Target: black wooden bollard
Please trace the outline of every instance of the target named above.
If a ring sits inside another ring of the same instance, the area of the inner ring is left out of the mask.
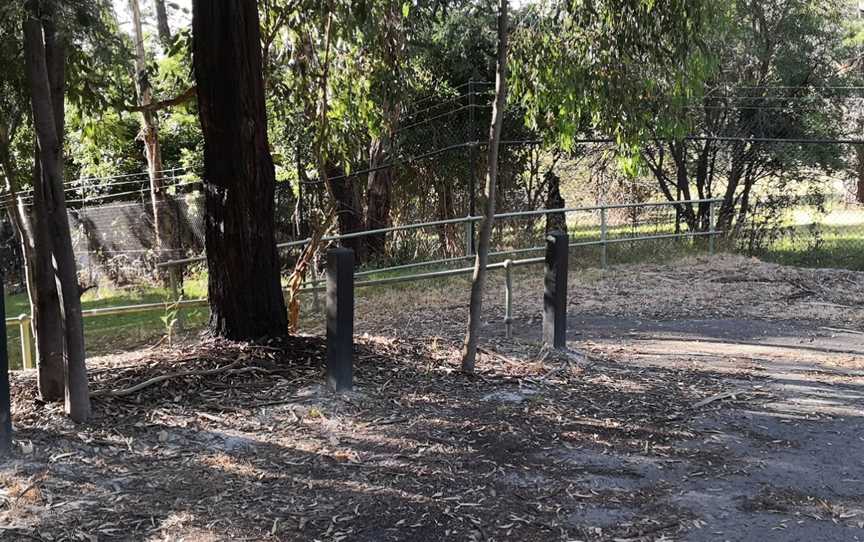
[[[9,366],[7,344],[6,327],[4,323],[0,337],[0,456],[11,454],[12,442],[11,401],[11,394],[9,376]],[[4,291],[4,275],[2,269],[0,269],[0,322],[5,322],[6,317]]]
[[[328,251],[326,268],[327,276],[327,363],[328,383],[336,392],[351,391],[353,387],[353,337],[354,303],[354,251],[346,248],[335,248]]]
[[[547,244],[545,262],[545,283],[543,329],[543,339],[546,344],[558,349],[566,348],[567,285],[568,273],[569,240],[567,234],[556,230],[549,233],[546,238]]]

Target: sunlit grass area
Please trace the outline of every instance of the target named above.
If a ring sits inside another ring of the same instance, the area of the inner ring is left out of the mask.
[[[166,335],[168,321],[174,316],[173,311],[155,310],[141,313],[85,317],[85,337],[88,355],[93,356],[110,354],[154,343]],[[133,288],[118,288],[104,287],[86,292],[82,297],[82,310],[108,308],[170,301],[171,295],[169,289],[153,286],[140,286]],[[18,324],[6,327],[11,366],[18,369],[21,364],[21,344]],[[29,302],[26,293],[6,296],[7,319],[30,313]],[[206,321],[209,314],[206,308],[180,309],[179,314],[187,328],[200,328]],[[189,300],[206,296],[206,277],[190,278],[184,282],[184,297]]]
[[[856,270],[864,270],[864,208],[837,208],[823,214],[807,209],[799,209],[789,213],[787,221],[790,230],[773,243],[759,256],[763,259],[789,265],[813,267],[835,267]]]

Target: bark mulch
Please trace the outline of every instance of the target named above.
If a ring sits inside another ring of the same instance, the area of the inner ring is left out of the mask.
[[[625,366],[611,358],[558,355],[527,344],[503,353],[483,350],[476,377],[461,375],[457,347],[434,338],[418,340],[366,337],[357,342],[356,392],[336,397],[323,386],[323,339],[299,336],[280,344],[256,345],[209,341],[186,347],[151,351],[90,367],[95,418],[78,427],[63,417],[59,406],[39,403],[32,373],[12,376],[17,455],[0,467],[0,539],[5,540],[523,540],[652,540],[691,528],[698,520],[685,510],[657,502],[674,489],[657,476],[658,471],[684,468],[703,474],[734,472],[735,461],[685,444],[701,437],[693,422],[707,409],[722,409],[729,401],[693,406],[725,389],[724,374],[684,369]]]

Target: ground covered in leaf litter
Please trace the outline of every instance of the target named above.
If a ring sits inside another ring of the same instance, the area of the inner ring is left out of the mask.
[[[377,303],[378,313],[360,310],[355,394],[335,398],[322,387],[323,342],[308,336],[282,344],[252,346],[212,342],[171,350],[145,352],[93,364],[95,421],[79,428],[63,419],[56,407],[37,404],[32,374],[14,377],[14,406],[19,452],[14,460],[0,467],[0,539],[19,540],[730,540],[864,540],[864,453],[862,410],[864,406],[864,275],[844,272],[795,270],[739,258],[662,266],[640,266],[573,278],[571,286],[571,356],[549,352],[538,344],[538,283],[529,277],[519,281],[514,339],[503,338],[500,307],[490,298],[485,347],[474,379],[459,375],[457,342],[464,325],[464,308],[427,294],[422,307],[404,307],[388,316],[386,299]],[[181,372],[195,373],[168,379],[124,395],[106,395],[105,390],[128,390],[150,379]]]

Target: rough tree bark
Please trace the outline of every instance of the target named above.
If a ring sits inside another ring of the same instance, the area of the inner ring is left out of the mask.
[[[53,244],[48,218],[48,210],[42,185],[42,173],[37,148],[33,176],[34,195],[30,213],[29,229],[31,233],[28,241],[32,245],[32,281],[28,281],[28,292],[30,297],[33,328],[36,350],[38,373],[38,384],[41,398],[48,402],[64,400],[65,394],[65,363],[64,359],[65,341],[60,297],[52,264]]]
[[[215,335],[237,340],[286,336],[288,331],[286,310],[280,284],[280,272],[274,233],[274,208],[275,172],[268,141],[261,58],[259,20],[256,2],[252,0],[193,0],[193,51],[200,120],[204,136],[204,170],[206,218],[205,237],[209,272],[210,328]]]
[[[508,0],[499,0],[498,16],[496,93],[489,134],[489,141],[485,195],[485,208],[480,230],[470,298],[468,330],[465,337],[462,365],[462,371],[469,374],[474,372],[481,320],[483,292],[487,270],[489,247],[494,221],[498,167],[498,157],[506,98],[508,14]]]
[[[390,223],[392,184],[392,168],[375,170],[390,159],[390,139],[389,134],[373,140],[370,150],[370,166],[373,170],[369,175],[367,198],[367,204],[366,229],[370,230],[383,229],[389,227]],[[365,237],[367,255],[371,258],[383,255],[386,247],[386,234],[374,234]]]
[[[155,0],[155,7],[157,22],[157,28],[159,39],[163,46],[167,48],[171,43],[172,38],[170,28],[168,23],[168,19],[165,0]]]
[[[49,65],[52,72],[64,63],[63,47],[59,45],[48,15],[38,13],[36,2],[29,2],[23,27],[24,35],[25,70],[30,92],[34,126],[38,148],[38,159],[41,172],[38,185],[34,187],[44,198],[44,215],[37,217],[47,222],[52,244],[51,253],[61,306],[62,326],[65,342],[64,354],[65,368],[65,408],[68,415],[76,422],[86,421],[90,414],[90,404],[85,359],[83,328],[76,264],[67,215],[63,182],[61,141],[57,131],[62,128],[62,104],[52,98],[52,87],[62,95],[63,82],[49,77]],[[40,15],[50,22],[44,28]],[[58,46],[47,48],[51,53],[46,53],[46,43]]]
[[[128,0],[132,19],[133,37],[135,44],[135,80],[138,103],[141,108],[141,131],[140,136],[144,144],[150,184],[150,192],[157,254],[160,262],[177,257],[177,213],[174,207],[172,198],[167,194],[163,171],[162,155],[159,137],[158,116],[157,112],[147,107],[153,103],[152,89],[147,72],[146,54],[141,19],[139,0]]]
[[[36,346],[35,352],[38,370],[37,377],[40,398],[45,402],[61,401],[64,396],[64,365],[63,356],[64,342],[58,294],[51,265],[51,243],[46,221],[37,222],[31,219],[34,205],[43,208],[39,190],[34,192],[33,206],[28,210],[18,197],[15,181],[20,175],[10,156],[9,149],[16,130],[17,122],[13,119],[9,131],[0,134],[0,165],[7,179],[7,189],[10,195],[7,211],[20,244],[24,262],[25,281],[30,304],[31,324]],[[34,167],[33,186],[40,186],[41,170],[36,159]],[[37,243],[37,234],[41,241]]]

